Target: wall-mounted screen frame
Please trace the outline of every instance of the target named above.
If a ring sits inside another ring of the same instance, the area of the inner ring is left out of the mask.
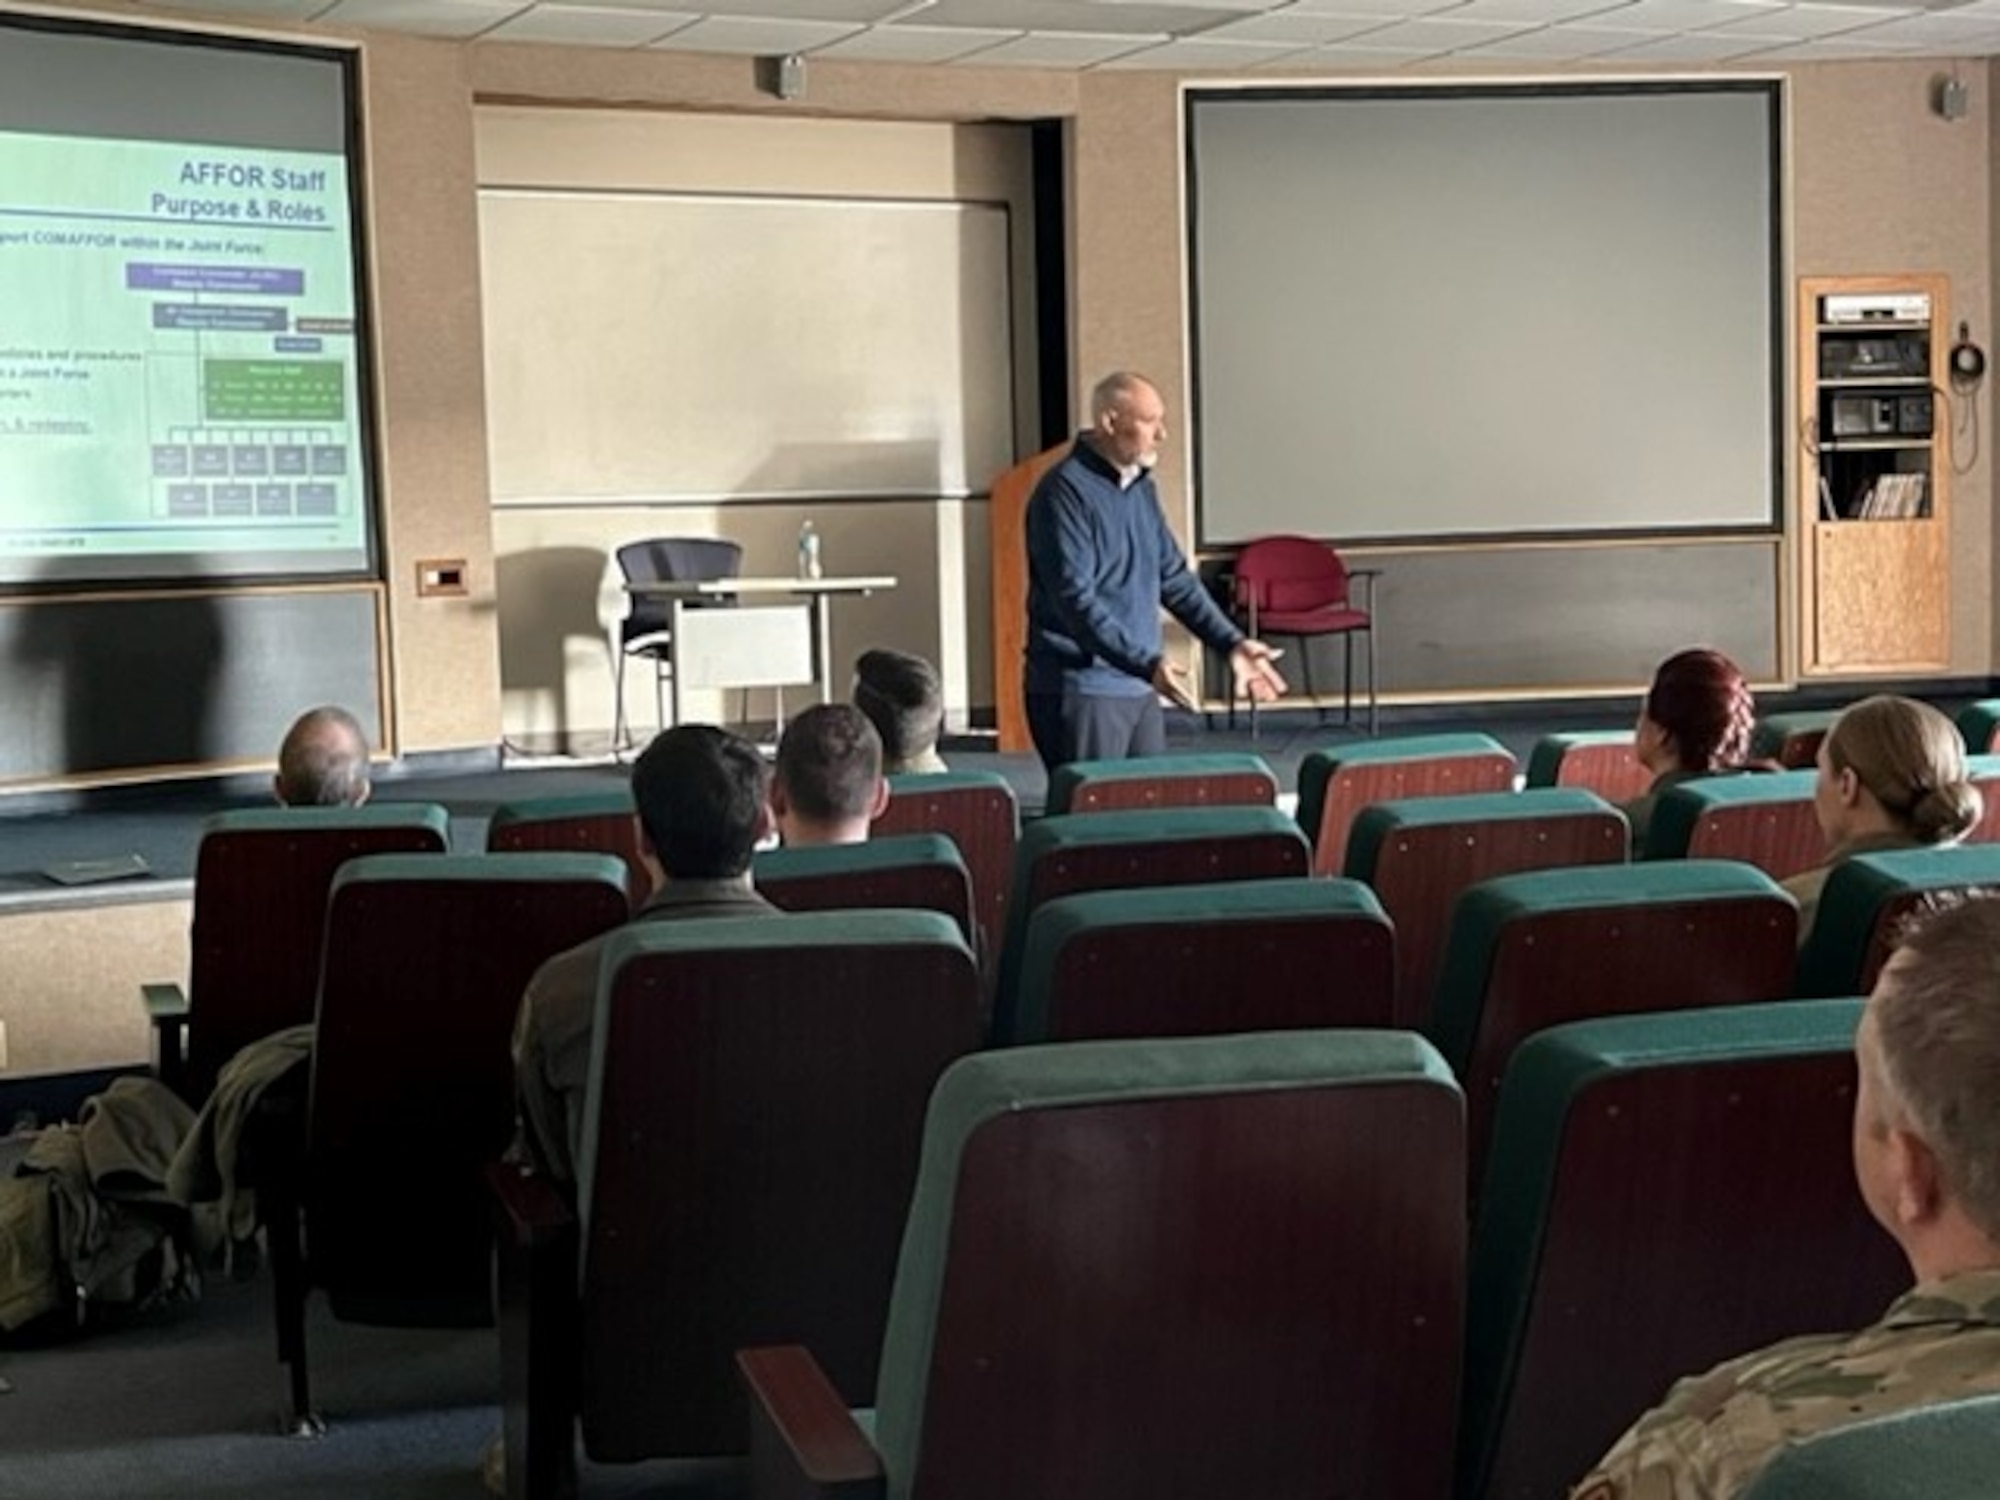
[[[231,581],[361,580],[379,576],[379,484],[357,50],[59,16],[0,12],[0,344],[0,590],[27,591],[110,584],[185,586]]]
[[[1372,86],[1189,86],[1183,90],[1197,542],[1223,548],[1263,533],[1292,531],[1355,543],[1773,535],[1783,526],[1786,332],[1783,79],[1738,76],[1657,80]]]

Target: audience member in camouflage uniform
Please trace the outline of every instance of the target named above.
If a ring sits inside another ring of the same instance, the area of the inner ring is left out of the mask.
[[[1739,1494],[1781,1449],[1822,1431],[1902,1409],[2000,1390],[2000,1087],[2000,899],[1975,900],[1934,916],[1908,935],[1879,979],[1856,1038],[1859,1079],[1852,1139],[1857,1183],[1870,1210],[1903,1250],[1917,1285],[1860,1333],[1792,1339],[1679,1383],[1617,1443],[1574,1493],[1574,1500],[1725,1500]]]

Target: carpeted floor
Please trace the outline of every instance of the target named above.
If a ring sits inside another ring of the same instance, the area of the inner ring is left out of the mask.
[[[280,1433],[284,1380],[274,1353],[270,1280],[264,1274],[244,1284],[214,1278],[199,1302],[168,1308],[131,1327],[34,1349],[0,1348],[0,1500],[180,1500],[268,1497],[303,1500],[479,1500],[481,1456],[499,1431],[497,1342],[494,1332],[385,1330],[338,1325],[315,1298],[308,1327],[316,1403],[328,1426],[324,1437],[304,1440]],[[583,1465],[583,1500],[734,1500],[742,1489],[733,1463],[691,1462],[619,1466]]]

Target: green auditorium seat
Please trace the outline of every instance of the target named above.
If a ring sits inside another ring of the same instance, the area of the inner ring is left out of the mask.
[[[1772,761],[1787,769],[1813,769],[1817,751],[1827,732],[1843,710],[1828,709],[1777,713],[1756,719],[1750,744],[1752,758]]]
[[[1645,793],[1654,776],[1634,755],[1634,732],[1629,729],[1567,732],[1543,735],[1532,748],[1525,776],[1526,788],[1569,786],[1591,791],[1615,804],[1630,801]]]
[[[442,853],[447,846],[448,815],[440,805],[380,801],[360,807],[275,807],[227,811],[204,822],[197,850],[187,990],[170,983],[144,986],[144,998],[155,1027],[159,1076],[195,1106],[206,1098],[222,1065],[248,1042],[312,1019],[319,976],[327,895],[337,870],[353,857],[387,853]]]
[[[737,1348],[801,1337],[824,1349],[836,1386],[860,1398],[873,1388],[899,1243],[917,1170],[926,1104],[945,1066],[977,1045],[981,1028],[979,975],[970,950],[950,918],[921,911],[867,911],[630,925],[609,940],[601,973],[579,1175],[573,1204],[542,1178],[499,1167],[490,1176],[506,1216],[500,1275],[503,1406],[510,1494],[535,1497],[572,1493],[576,1444],[595,1462],[743,1453],[749,1440],[746,1401],[730,1363]]]
[[[1517,765],[1511,751],[1485,734],[1441,734],[1367,742],[1311,752],[1302,761],[1299,774],[1297,819],[1314,846],[1314,874],[1341,874],[1351,826],[1362,808],[1379,801],[1503,791],[1512,787]]]
[[[1697,779],[1668,789],[1656,805],[1644,852],[1647,859],[1682,858],[1733,859],[1752,864],[1779,881],[1822,864],[1827,850],[1812,806],[1815,772],[1802,770]]]
[[[1448,1496],[1463,1287],[1460,1098],[1440,1058],[1408,1032],[1348,1031],[1032,1047],[974,1056],[945,1074],[929,1111],[872,1410],[858,1415],[819,1371],[810,1342],[746,1350],[737,1361],[754,1396],[751,1494],[969,1500],[1351,1496],[1435,1500]]]
[[[776,906],[792,912],[874,909],[914,909],[938,912],[951,918],[969,944],[978,944],[970,876],[954,842],[944,834],[929,833],[872,838],[866,843],[773,849],[756,854],[751,871],[757,891]]]
[[[1978,753],[1967,755],[1967,772],[1969,778],[1982,794],[1983,804],[1981,820],[1965,838],[1967,843],[1987,843],[2000,842],[2000,754]]]
[[[1424,798],[1375,804],[1361,811],[1348,842],[1345,875],[1369,883],[1395,926],[1397,939],[1396,1024],[1419,1028],[1428,1023],[1433,1009],[1439,966],[1454,903],[1468,887],[1496,876],[1546,868],[1625,863],[1629,853],[1629,829],[1623,814],[1592,793],[1575,788],[1543,788],[1524,792]]]
[[[1802,997],[1868,994],[1890,952],[1898,926],[1931,898],[1949,893],[2000,888],[2000,844],[1968,844],[1862,854],[1846,859],[1830,873],[1820,898],[1819,915],[1799,954],[1794,992]]]
[[[307,1367],[304,1305],[316,1286],[341,1321],[398,1326],[481,1326],[491,1321],[492,1217],[483,1175],[513,1137],[516,1093],[510,1041],[522,994],[544,960],[618,926],[628,915],[624,867],[611,856],[567,853],[526,855],[381,855],[352,860],[337,873],[327,903],[325,957],[319,987],[303,1160],[294,1171],[281,1164],[256,1182],[270,1237],[280,1358],[290,1369],[294,1424],[314,1426]]]
[[[1236,806],[1066,815],[1037,819],[1025,828],[1018,846],[995,997],[995,1036],[1014,1035],[1013,1009],[1030,918],[1046,900],[1091,891],[1306,876],[1311,851],[1297,826],[1273,807]]]
[[[1960,711],[1955,721],[1969,753],[1979,755],[1992,753],[2000,749],[2000,699],[1986,699],[1972,703]]]
[[[999,1040],[1021,1042],[1173,1036],[1390,1024],[1395,934],[1374,895],[1356,881],[1286,879],[1090,892],[1041,904],[1029,924],[1014,1035]]]
[[[1722,861],[1677,862],[1536,871],[1484,881],[1463,893],[1453,912],[1430,1033],[1465,1085],[1468,1108],[1468,1153],[1475,1183],[1483,1164],[1493,1111],[1509,1059],[1526,1037],[1560,1023],[1612,1015],[1786,999],[1796,952],[1796,905],[1772,880],[1750,866]]]
[[[996,962],[1003,935],[1019,824],[1017,801],[1009,782],[995,773],[960,771],[928,774],[905,774],[888,777],[891,799],[871,827],[871,837],[930,832],[946,834],[957,846],[972,881],[976,915],[982,940],[977,950],[989,964]]]
[[[2000,1397],[1983,1396],[1914,1408],[1835,1429],[1793,1446],[1777,1456],[1743,1493],[1742,1500],[1990,1500],[2000,1489]]]
[[[1238,805],[1275,805],[1278,787],[1275,775],[1262,757],[1246,753],[1177,755],[1115,760],[1077,761],[1058,767],[1050,776],[1045,809],[1047,815],[1178,806]]]
[[[626,865],[630,903],[635,909],[651,895],[651,878],[640,857],[640,838],[630,786],[621,786],[603,791],[511,801],[495,807],[488,826],[486,848],[493,853],[536,852],[592,852],[615,855]]]
[[[1861,1002],[1830,999],[1715,1008],[1577,1022],[1537,1034],[1518,1048],[1502,1088],[1474,1232],[1468,1320],[1465,1417],[1461,1425],[1460,1500],[1542,1500],[1562,1495],[1675,1380],[1792,1335],[1864,1326],[1909,1285],[1907,1263],[1868,1213],[1853,1180],[1850,1139],[1855,1073],[1851,1046]]]

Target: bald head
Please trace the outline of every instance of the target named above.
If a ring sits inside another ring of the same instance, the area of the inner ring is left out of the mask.
[[[359,721],[344,709],[330,705],[311,709],[294,721],[281,746],[274,788],[278,800],[286,806],[358,806],[366,802],[372,790],[368,774],[369,746]]]

